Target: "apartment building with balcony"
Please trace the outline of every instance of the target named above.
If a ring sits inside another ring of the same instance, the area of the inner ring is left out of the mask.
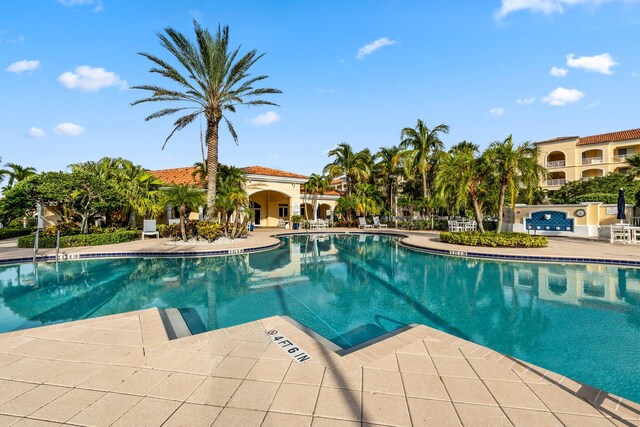
[[[640,153],[640,128],[584,137],[575,136],[563,137],[537,142],[539,161],[549,172],[548,178],[543,181],[542,188],[552,191],[558,189],[567,182],[579,180],[586,180],[607,175],[612,172],[627,173],[629,169],[627,158]]]

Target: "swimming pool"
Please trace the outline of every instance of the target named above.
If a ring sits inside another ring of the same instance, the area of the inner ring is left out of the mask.
[[[422,323],[530,362],[633,400],[640,401],[640,284],[640,269],[600,265],[501,262],[426,254],[403,247],[396,238],[387,236],[326,234],[319,235],[282,237],[283,246],[267,252],[208,258],[140,258],[75,261],[34,265],[26,264],[0,267],[0,332],[153,307],[193,308],[208,330],[226,327],[274,315],[287,315],[343,347],[350,347],[410,323]]]

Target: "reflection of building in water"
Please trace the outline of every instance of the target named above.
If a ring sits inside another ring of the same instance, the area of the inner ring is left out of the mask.
[[[604,303],[608,305],[623,305],[628,303],[630,297],[634,300],[640,300],[640,276],[631,273],[635,270],[595,264],[577,265],[558,265],[550,264],[538,265],[534,264],[528,265],[524,264],[518,269],[514,269],[514,282],[516,287],[532,289],[537,289],[537,294],[540,299],[568,304],[580,305]]]
[[[305,269],[313,265],[333,263],[337,261],[337,251],[333,243],[333,236],[326,234],[311,234],[305,239],[299,240],[285,239],[283,247],[275,251],[262,252],[249,255],[249,264],[253,273],[250,287],[255,289],[260,288],[298,284],[307,282],[308,278],[303,274]]]

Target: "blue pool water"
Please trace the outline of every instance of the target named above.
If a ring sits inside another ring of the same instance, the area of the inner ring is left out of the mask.
[[[496,262],[426,254],[402,247],[394,237],[366,235],[284,236],[281,248],[267,252],[212,258],[142,258],[75,261],[34,265],[28,264],[0,267],[0,332],[153,307],[191,308],[195,310],[208,330],[226,327],[274,315],[288,315],[339,345],[346,348],[411,323],[422,323],[530,362],[633,400],[640,401],[640,269],[595,265]]]

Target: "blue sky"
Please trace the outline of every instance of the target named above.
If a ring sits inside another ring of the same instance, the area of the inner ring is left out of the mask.
[[[155,35],[169,25],[191,36],[193,19],[212,29],[220,23],[230,25],[232,45],[267,53],[255,66],[255,73],[270,75],[267,84],[284,92],[271,98],[281,106],[241,109],[232,118],[240,139],[236,146],[225,129],[220,132],[220,161],[238,166],[261,165],[307,174],[320,171],[327,162],[326,151],[346,140],[357,149],[397,145],[401,129],[421,118],[430,126],[449,124],[451,133],[441,136],[447,147],[466,139],[482,146],[513,133],[515,141],[533,141],[568,135],[587,135],[639,127],[640,86],[640,2],[636,0],[593,0],[327,1],[226,1],[4,0],[0,3],[0,153],[2,160],[36,167],[39,171],[64,169],[69,163],[119,155],[152,169],[188,166],[200,159],[198,124],[176,134],[163,151],[161,147],[173,120],[160,118],[146,123],[144,117],[162,105],[129,106],[144,93],[127,87],[139,84],[164,84],[160,77],[149,74],[150,62],[135,52],[145,51],[167,58]]]

